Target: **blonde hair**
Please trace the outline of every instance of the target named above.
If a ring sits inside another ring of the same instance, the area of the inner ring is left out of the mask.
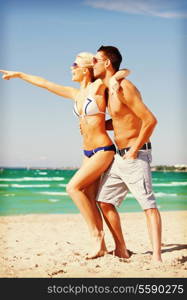
[[[94,55],[92,53],[86,52],[82,52],[78,54],[76,58],[76,60],[79,60],[81,66],[84,67],[92,67],[93,59]]]

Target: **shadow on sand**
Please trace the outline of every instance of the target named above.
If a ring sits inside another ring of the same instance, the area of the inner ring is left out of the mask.
[[[162,249],[161,252],[162,254],[167,252],[171,252],[180,250],[187,249],[187,244],[162,244],[162,248],[168,247],[170,247],[166,249]],[[183,256],[181,263],[182,261],[183,263],[187,261],[187,256]],[[152,254],[152,251],[148,251],[144,253],[142,254]]]

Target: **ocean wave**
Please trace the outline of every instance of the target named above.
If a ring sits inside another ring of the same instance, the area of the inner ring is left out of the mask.
[[[179,196],[177,194],[173,193],[167,193],[157,192],[159,193],[154,193],[156,197],[169,197],[167,196],[171,197],[174,197]]]
[[[154,193],[155,197],[166,197],[171,196],[169,197],[174,197],[179,196],[175,193],[170,193],[156,192],[158,193]],[[128,193],[127,196],[127,198],[136,198],[130,193]]]
[[[153,183],[153,186],[187,186],[187,182],[171,182],[169,183]]]
[[[39,192],[39,194],[52,195],[68,195],[68,193],[64,192]]]
[[[187,186],[187,182],[172,182],[170,183],[153,183],[153,186]],[[66,184],[58,184],[58,186],[62,187],[66,187],[68,185]]]
[[[169,196],[174,197],[179,196],[175,193],[169,193],[157,192],[159,193],[154,193],[156,197],[167,197]],[[49,192],[45,191],[47,192],[39,192],[39,194],[52,195],[57,195],[55,196],[62,195],[67,195],[68,197],[68,193],[64,192]],[[127,198],[134,198],[133,194],[132,193],[128,193],[127,196]]]
[[[14,181],[18,182],[27,181],[60,181],[64,180],[64,177],[23,177],[21,178],[0,178],[0,181],[10,181],[14,182]]]
[[[9,185],[14,188],[37,188],[50,187],[50,185],[48,184],[42,184],[28,185],[14,184]]]
[[[49,202],[57,202],[61,200],[58,199],[48,199]]]
[[[39,175],[46,175],[48,173],[46,172],[38,172]]]

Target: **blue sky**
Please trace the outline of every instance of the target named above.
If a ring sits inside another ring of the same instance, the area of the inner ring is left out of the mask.
[[[185,31],[187,16],[187,2],[182,0],[110,0],[44,1],[40,0],[36,1],[7,0],[1,5],[1,37],[0,68],[4,69],[20,71],[40,76],[60,84],[78,87],[78,84],[71,81],[70,67],[77,53],[83,51],[96,52],[100,45],[113,45],[118,47],[124,57],[121,67],[128,67],[132,72],[129,78],[139,89],[146,104],[156,116],[158,120],[158,124],[151,138],[153,146],[153,165],[164,164],[187,164],[187,146],[185,129],[187,128],[186,115],[187,108],[186,101],[186,62],[185,57],[187,32]],[[78,127],[78,121],[72,112],[73,102],[31,85],[19,79],[13,79],[9,81],[0,80],[1,98],[0,125],[2,129],[0,133],[1,146],[0,151],[0,166],[79,167],[82,159],[82,141]]]

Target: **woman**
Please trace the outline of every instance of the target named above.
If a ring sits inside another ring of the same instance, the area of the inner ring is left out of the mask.
[[[50,82],[40,77],[26,74],[21,72],[17,72],[2,70],[0,72],[4,74],[3,79],[19,78],[32,84],[46,89],[60,96],[74,100],[74,113],[79,117],[80,123],[80,128],[83,139],[84,158],[81,167],[71,179],[67,186],[67,191],[70,196],[79,209],[88,225],[93,242],[92,252],[87,258],[93,258],[104,255],[107,251],[105,246],[102,219],[100,212],[95,202],[95,198],[100,175],[108,168],[112,161],[115,153],[115,147],[112,141],[108,135],[105,128],[105,120],[106,102],[105,97],[106,89],[100,78],[94,81],[92,64],[93,60],[93,55],[90,53],[83,52],[77,55],[76,59],[71,68],[72,72],[72,80],[80,83],[80,89],[71,87],[67,87]],[[112,82],[116,89],[116,79],[123,77],[129,73],[128,69],[114,75]]]

